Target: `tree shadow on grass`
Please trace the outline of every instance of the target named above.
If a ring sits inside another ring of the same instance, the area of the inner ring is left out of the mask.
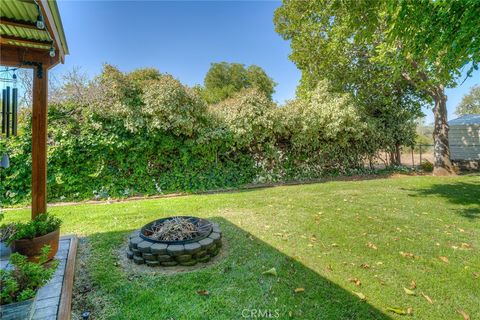
[[[423,189],[409,189],[409,191],[413,191],[416,193],[411,195],[424,197],[433,196],[439,196],[446,199],[449,203],[460,205],[463,207],[456,209],[456,210],[460,215],[470,219],[476,219],[480,218],[480,178],[478,183],[462,182],[435,184]]]
[[[386,314],[307,267],[292,257],[288,256],[222,217],[215,217],[210,219],[219,223],[223,232],[226,254],[214,264],[202,269],[170,275],[128,271],[119,264],[119,249],[125,247],[127,235],[133,230],[99,233],[89,236],[90,256],[82,265],[88,266],[94,289],[107,300],[107,318],[118,319],[263,319],[390,319]],[[267,275],[261,273],[271,268],[275,268],[279,276]],[[208,290],[208,295],[197,294],[199,290]],[[294,292],[294,288],[305,288],[304,292]],[[75,285],[82,287],[81,283]]]

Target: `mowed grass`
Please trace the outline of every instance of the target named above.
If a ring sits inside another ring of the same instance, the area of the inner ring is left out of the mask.
[[[62,234],[74,233],[86,237],[88,245],[80,248],[83,258],[77,266],[77,272],[87,272],[91,279],[77,284],[83,296],[72,297],[86,302],[85,308],[93,310],[92,319],[231,319],[254,318],[259,315],[281,319],[463,319],[462,311],[473,319],[480,318],[480,175],[469,175],[445,178],[420,176],[354,181],[337,181],[314,184],[279,187],[232,193],[190,196],[100,205],[84,205],[53,207],[49,210],[64,220]],[[224,233],[226,255],[215,265],[193,272],[168,276],[126,272],[119,262],[119,250],[125,246],[127,236],[131,231],[156,218],[183,214],[203,217],[219,222]],[[6,220],[26,220],[30,216],[27,209],[6,212]],[[388,307],[412,310],[413,314],[403,316],[387,311]],[[265,275],[261,272],[275,267],[279,276]],[[197,290],[208,290],[209,296],[198,295]],[[416,295],[408,295],[403,288],[412,289]],[[304,292],[295,292],[295,288],[304,288]],[[431,297],[432,305],[423,295]],[[363,302],[358,294],[366,296]],[[411,288],[413,280],[417,288]]]

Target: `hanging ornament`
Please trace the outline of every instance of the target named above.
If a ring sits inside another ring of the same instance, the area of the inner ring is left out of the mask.
[[[0,163],[0,167],[5,168],[9,168],[10,164],[9,156],[5,154],[4,154],[1,159]]]

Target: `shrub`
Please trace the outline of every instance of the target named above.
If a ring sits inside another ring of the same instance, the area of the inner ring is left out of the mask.
[[[423,159],[420,165],[420,169],[423,171],[428,172],[433,172],[434,166],[430,161],[425,159],[424,161]]]
[[[50,249],[49,245],[42,248],[42,254],[38,263],[29,262],[26,257],[17,253],[10,254],[10,262],[13,268],[8,270],[2,269],[0,271],[0,305],[24,301],[33,298],[35,295],[37,290],[48,282],[52,277],[58,265],[58,261],[54,260],[45,265]]]
[[[344,173],[349,169],[356,168],[363,165],[363,159],[373,148],[368,138],[372,131],[369,125],[358,111],[349,95],[330,93],[328,82],[322,81],[308,97],[291,101],[278,110],[279,118],[276,133],[277,144],[284,150],[286,162],[284,162],[285,168],[295,176],[308,176],[313,177],[329,173]]]
[[[141,112],[145,120],[146,127],[150,130],[160,130],[164,132],[171,132],[177,136],[182,135],[190,137],[197,133],[206,121],[206,105],[194,91],[187,88],[171,76],[167,75],[157,80],[152,80],[145,83],[145,87],[143,88]]]
[[[15,231],[7,240],[8,244],[15,240],[26,239],[31,239],[45,235],[59,229],[62,222],[59,218],[49,214],[40,214],[33,219],[28,222],[24,223],[17,223],[15,226]]]
[[[217,116],[220,120],[224,122],[228,129],[233,133],[237,146],[244,147],[256,147],[261,144],[267,143],[272,141],[275,122],[274,113],[277,110],[275,104],[262,92],[254,87],[250,89],[245,89],[240,92],[235,94],[232,98],[225,100],[218,104],[210,106],[210,112]]]

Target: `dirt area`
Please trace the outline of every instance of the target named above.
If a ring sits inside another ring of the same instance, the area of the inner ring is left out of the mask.
[[[103,311],[104,307],[107,303],[105,300],[94,288],[89,274],[89,270],[87,266],[90,255],[90,245],[87,238],[83,237],[79,239],[79,242],[77,252],[73,289],[73,293],[71,319],[74,320],[82,320],[82,313],[89,312],[92,316],[88,319],[101,319],[105,318]]]
[[[432,150],[427,152],[422,152],[422,155],[418,152],[405,152],[401,154],[401,165],[409,167],[414,167],[412,166],[418,167],[420,163],[426,160],[432,163],[434,162],[434,155]],[[379,156],[379,158],[375,160],[373,164],[376,169],[384,169],[386,166],[388,157],[384,154]]]

